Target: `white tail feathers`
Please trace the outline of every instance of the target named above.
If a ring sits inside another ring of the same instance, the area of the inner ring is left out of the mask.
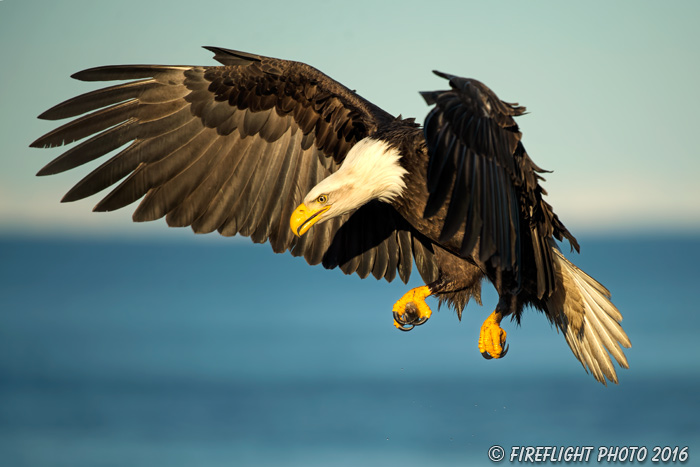
[[[552,241],[553,260],[557,277],[557,291],[547,300],[548,315],[562,331],[567,342],[576,357],[588,372],[589,370],[598,381],[606,384],[605,378],[618,384],[617,376],[610,357],[611,354],[622,368],[630,368],[621,347],[630,348],[632,344],[619,323],[622,319],[622,315],[610,301],[610,292],[594,279],[566,259]]]

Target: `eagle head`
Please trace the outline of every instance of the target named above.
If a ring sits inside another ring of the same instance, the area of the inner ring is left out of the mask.
[[[403,177],[407,172],[400,163],[401,156],[398,150],[392,147],[388,142],[366,137],[351,148],[339,169],[311,189],[302,202],[295,210],[290,219],[290,226],[295,235],[301,236],[315,224],[353,212],[370,201],[376,199],[389,203],[402,194],[406,186]]]

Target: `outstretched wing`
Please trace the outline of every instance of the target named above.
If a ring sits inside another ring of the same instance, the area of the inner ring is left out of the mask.
[[[259,243],[269,240],[275,252],[290,250],[294,256],[304,256],[310,264],[339,265],[344,272],[392,279],[398,273],[406,281],[410,272],[404,253],[413,249],[413,232],[394,215],[388,216],[369,205],[358,214],[375,217],[381,228],[367,233],[367,248],[347,258],[335,245],[349,236],[365,235],[359,225],[339,231],[347,217],[322,223],[300,239],[294,236],[289,226],[289,216],[308,191],[340,166],[349,149],[359,140],[373,133],[380,122],[393,117],[317,70],[305,64],[217,48],[209,48],[223,67],[133,65],[92,68],[72,76],[83,81],[130,80],[124,83],[75,97],[46,111],[39,118],[50,120],[79,117],[34,141],[33,147],[54,147],[87,138],[45,166],[37,175],[55,174],[83,165],[127,145],[80,181],[64,196],[63,201],[83,199],[121,182],[94,207],[96,211],[113,211],[143,198],[132,216],[135,221],[151,221],[165,216],[169,226],[190,226],[197,234],[218,230],[223,236],[244,235]]]
[[[449,80],[451,90],[421,93],[428,104],[436,104],[425,120],[425,132],[430,158],[428,169],[428,187],[430,194],[424,214],[427,218],[435,214],[445,202],[449,204],[440,239],[445,242],[460,231],[464,232],[460,253],[468,256],[478,245],[479,259],[499,270],[513,270],[519,282],[522,260],[521,244],[523,240],[532,241],[538,273],[538,291],[540,297],[553,290],[554,275],[550,248],[546,239],[553,236],[561,240],[564,236],[578,249],[575,238],[569,233],[541,196],[546,193],[539,184],[541,169],[530,159],[521,143],[521,134],[513,118],[526,112],[524,107],[502,101],[486,86],[477,80],[462,78],[435,71],[437,75]]]

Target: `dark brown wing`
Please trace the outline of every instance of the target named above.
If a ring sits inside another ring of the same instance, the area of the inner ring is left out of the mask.
[[[323,265],[328,268],[339,266],[347,275],[356,272],[364,279],[371,273],[378,279],[384,277],[389,281],[393,280],[397,272],[403,283],[408,281],[414,259],[418,270],[425,283],[434,282],[438,277],[437,261],[434,256],[433,243],[413,229],[405,219],[398,214],[394,208],[387,204],[377,201],[371,201],[356,212],[338,230],[323,260]]]
[[[538,289],[540,296],[553,290],[553,269],[550,249],[546,240],[554,235],[560,240],[565,236],[578,250],[578,244],[541,196],[546,193],[539,184],[541,169],[530,159],[521,143],[521,134],[513,117],[521,115],[526,111],[524,107],[502,101],[489,88],[479,81],[449,75],[435,71],[436,74],[449,80],[451,90],[421,93],[429,104],[436,104],[425,120],[425,132],[430,158],[427,177],[430,195],[424,214],[426,218],[433,215],[446,203],[450,203],[439,240],[446,241],[459,232],[464,232],[460,254],[469,255],[478,244],[480,260],[499,270],[512,270],[520,277],[523,255],[521,249],[522,241],[532,242],[538,274]]]
[[[44,167],[38,175],[56,174],[97,159],[127,145],[85,177],[66,194],[62,201],[80,200],[121,182],[95,206],[96,211],[113,211],[143,198],[133,216],[135,221],[151,221],[165,216],[169,226],[190,226],[197,234],[217,230],[223,235],[245,235],[260,243],[269,240],[275,252],[290,250],[296,256],[304,256],[310,264],[340,265],[344,272],[393,279],[398,269],[402,279],[408,280],[404,253],[412,248],[412,232],[392,220],[399,215],[373,218],[382,231],[368,239],[368,247],[348,259],[332,246],[346,237],[362,237],[364,232],[356,222],[338,231],[347,217],[320,224],[300,239],[292,235],[288,218],[307,192],[339,167],[352,144],[373,133],[380,122],[393,117],[315,69],[304,64],[211,47],[222,67],[132,65],[94,68],[77,73],[74,78],[85,81],[132,80],[124,83],[78,96],[48,110],[39,117],[50,120],[79,117],[33,142],[32,147],[54,147],[87,138]],[[372,215],[377,209],[369,207],[359,214]]]

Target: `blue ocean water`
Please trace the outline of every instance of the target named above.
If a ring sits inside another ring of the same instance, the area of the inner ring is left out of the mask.
[[[492,465],[486,454],[491,445],[501,445],[509,453],[512,446],[647,446],[690,446],[690,466],[700,460],[700,344],[697,338],[700,322],[696,294],[700,272],[700,238],[678,236],[643,238],[582,238],[583,254],[571,259],[606,285],[625,318],[623,324],[634,346],[627,352],[631,370],[619,370],[620,385],[602,386],[585,373],[557,332],[536,311],[527,312],[521,327],[505,322],[511,352],[501,361],[485,361],[477,351],[478,329],[497,301],[486,283],[483,307],[470,303],[461,322],[447,309],[433,315],[427,324],[408,333],[397,332],[391,324],[391,306],[409,287],[397,281],[390,284],[308,266],[302,259],[273,254],[268,246],[221,240],[156,241],[24,238],[0,237],[0,466],[162,466]]]

